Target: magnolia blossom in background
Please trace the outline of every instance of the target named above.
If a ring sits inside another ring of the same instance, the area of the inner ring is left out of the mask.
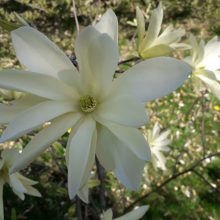
[[[42,33],[28,26],[22,27],[12,32],[12,39],[18,60],[28,69],[24,70],[6,70],[0,71],[0,87],[25,92],[26,96],[15,101],[11,105],[1,104],[0,109],[3,123],[8,124],[1,137],[1,142],[17,138],[40,126],[46,122],[51,121],[50,125],[40,131],[28,144],[14,162],[10,174],[25,167],[44,151],[47,147],[71,128],[71,131],[66,148],[66,160],[68,168],[68,189],[70,198],[73,199],[76,193],[86,202],[88,202],[88,192],[87,183],[96,155],[106,170],[114,170],[119,180],[130,189],[137,190],[139,187],[143,169],[146,160],[150,160],[150,150],[144,137],[138,129],[147,123],[147,117],[145,111],[144,102],[164,96],[179,87],[185,80],[191,72],[191,68],[186,64],[173,58],[164,57],[151,59],[140,63],[129,69],[120,77],[113,80],[118,61],[118,49],[115,39],[111,36],[117,36],[115,27],[110,25],[108,30],[102,31],[103,24],[98,27],[89,26],[79,33],[75,43],[75,52],[78,64],[79,70],[75,68],[66,55]],[[108,12],[110,16],[105,17],[107,24],[112,19],[113,14]]]
[[[168,130],[161,132],[160,127],[161,126],[157,123],[156,123],[153,128],[154,129],[145,131],[144,132],[145,137],[149,144],[151,151],[153,168],[154,166],[155,170],[158,168],[159,168],[163,170],[166,170],[166,159],[163,154],[169,152],[170,148],[168,146],[171,142],[171,141],[168,137],[170,134],[170,130]]]
[[[139,56],[145,59],[153,57],[164,56],[170,55],[173,50],[177,48],[189,49],[189,46],[183,43],[178,43],[181,39],[181,38],[185,33],[184,29],[178,28],[180,29],[175,29],[174,30],[173,25],[169,25],[161,34],[158,33],[160,33],[163,17],[163,13],[162,4],[160,3],[158,7],[154,9],[150,18],[148,28],[146,32],[145,27],[145,20],[143,12],[137,7],[136,9],[137,27],[137,36],[138,34],[137,43],[137,49]]]
[[[25,177],[19,173],[18,172],[11,174],[9,174],[9,170],[14,160],[18,157],[19,153],[17,149],[7,149],[2,151],[1,155],[0,164],[0,220],[4,220],[4,216],[3,195],[3,188],[4,184],[8,183],[12,189],[15,194],[21,199],[24,200],[25,196],[24,194],[28,194],[34,196],[41,197],[41,194],[32,186],[38,183],[37,182]]]
[[[191,56],[185,58],[184,60],[192,66],[193,68],[192,76],[195,81],[198,90],[204,88],[204,86],[202,86],[201,81],[219,100],[220,98],[220,83],[217,81],[220,80],[220,43],[217,38],[217,36],[208,41],[206,45],[202,39],[199,43],[193,35],[190,35],[190,36],[189,40],[192,47]]]
[[[120,217],[116,218],[113,219],[113,214],[111,209],[109,209],[105,212],[103,214],[101,217],[101,220],[137,220],[144,216],[144,215],[147,211],[149,208],[149,206],[141,206],[143,207],[139,207],[128,213]]]

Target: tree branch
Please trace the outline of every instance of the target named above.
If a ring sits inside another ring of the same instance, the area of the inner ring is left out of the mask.
[[[143,200],[147,198],[153,193],[158,191],[162,188],[167,184],[172,181],[185,174],[192,171],[205,160],[212,157],[216,156],[220,156],[220,152],[215,152],[217,153],[210,154],[197,161],[192,165],[190,167],[186,169],[181,172],[177,173],[173,175],[158,186],[136,200],[131,204],[124,210],[124,214],[131,210],[133,207],[135,205]]]
[[[105,175],[105,171],[104,169],[99,162],[98,158],[96,156],[96,163],[98,178],[100,180],[99,191],[101,206],[102,210],[106,210],[106,206],[105,191],[104,181]]]
[[[139,57],[133,57],[131,58],[130,58],[126,60],[121,61],[117,64],[119,65],[124,64],[129,62],[141,60],[140,59]]]

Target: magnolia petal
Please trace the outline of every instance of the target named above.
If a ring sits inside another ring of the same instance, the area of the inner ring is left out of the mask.
[[[0,181],[0,220],[4,220],[4,210],[3,195],[3,189],[4,183],[1,179]]]
[[[39,191],[33,187],[28,185],[26,186],[27,192],[27,194],[33,196],[37,197],[41,197],[41,195]]]
[[[16,175],[24,185],[34,185],[38,183],[37,181],[34,181],[24,176],[19,173],[16,173]],[[14,162],[16,158],[17,159],[16,157],[14,160]]]
[[[88,196],[89,192],[88,187],[88,183],[91,171],[94,164],[95,158],[96,149],[97,141],[97,132],[95,129],[92,138],[90,150],[88,160],[82,180],[80,186],[81,184],[81,187],[77,194],[85,203],[89,203],[89,199]]]
[[[25,26],[17,29],[12,32],[12,40],[16,53],[16,55],[21,63],[27,67],[31,71],[45,74],[55,76],[53,77],[59,78],[58,73],[63,70],[72,70],[72,74],[78,74],[76,69],[64,52],[63,52],[51,41],[43,34],[35,29],[30,27]]]
[[[95,121],[89,117],[86,117],[79,127],[75,134],[70,141],[69,155],[68,166],[68,187],[69,195],[70,199],[73,199],[80,188],[80,185],[87,167],[92,138],[95,128]]]
[[[127,187],[132,190],[136,190],[139,188],[142,175],[143,169],[145,162],[137,157],[132,151],[128,148],[127,143],[120,141],[120,139],[105,126],[98,126],[98,132],[97,149],[96,153],[99,160],[106,170],[114,170],[118,179]]]
[[[156,39],[158,36],[160,31],[163,18],[163,13],[162,4],[160,3],[158,7],[155,9],[154,9],[150,18],[149,24],[146,37],[147,47],[151,45]]]
[[[88,198],[89,192],[88,185],[86,184],[82,186],[77,193],[77,196],[84,202],[88,204],[89,203],[89,199]]]
[[[95,29],[99,31],[101,33],[105,33],[109,35],[116,43],[117,45],[118,39],[118,21],[116,16],[112,9],[108,9],[101,18],[99,22],[94,25]]]
[[[173,51],[173,48],[168,45],[163,44],[159,44],[159,45],[154,46],[147,49],[141,52],[140,53],[141,57],[144,59],[156,57],[162,56],[166,56],[170,55]]]
[[[215,76],[218,81],[220,81],[220,71],[214,71]]]
[[[158,38],[156,41],[157,44],[169,44],[167,45],[180,41],[181,37],[183,37],[185,34],[185,30],[180,28],[179,29],[175,29],[174,30],[173,25],[169,25]]]
[[[25,198],[25,194],[15,190],[16,189],[12,189],[15,194],[22,200],[26,199]]]
[[[37,96],[31,95],[27,95],[23,97],[14,101],[10,102],[10,104],[0,104],[0,123],[5,124],[3,123],[8,123],[8,122],[13,120],[16,116],[18,114],[23,111],[27,108],[37,104],[45,100],[45,99],[42,98]]]
[[[43,152],[48,146],[61,136],[71,127],[82,117],[79,113],[70,113],[65,115],[64,115],[57,118],[53,120],[49,126],[45,128],[34,137],[28,144],[24,149],[23,151],[19,156],[14,162],[12,168],[11,166],[10,173],[11,173],[15,172],[24,168]]]
[[[1,156],[4,161],[10,166],[11,166],[11,165],[14,161],[19,155],[19,150],[15,148],[11,148],[13,149],[6,149],[2,151]]]
[[[145,106],[143,103],[136,99],[132,97],[128,96],[118,96],[114,97],[113,95],[113,98],[108,99],[104,102],[99,105],[97,110],[95,113],[95,117],[100,117],[106,120],[121,124],[122,125],[136,127],[140,127],[146,124],[147,122],[147,118],[146,113]]]
[[[138,98],[142,101],[149,101],[166,95],[173,91],[182,85],[192,71],[191,67],[187,64],[183,62],[173,58],[165,57],[158,58],[154,58],[146,60],[136,65],[125,72],[120,78],[116,79],[113,83],[113,90],[122,93],[120,94],[132,95]]]
[[[122,216],[122,217],[116,218],[113,220],[137,220],[141,218],[142,218],[149,208],[149,206],[142,206],[138,208]]]
[[[140,187],[140,184],[145,163],[145,162],[137,157],[133,152],[128,149],[127,145],[126,145],[118,139],[116,138],[114,142],[115,144],[112,148],[114,154],[115,164],[115,173],[117,177],[128,189],[137,191]]]
[[[137,27],[138,41],[139,41],[138,45],[140,45],[141,40],[144,38],[145,32],[145,21],[144,16],[142,12],[139,8],[140,7],[136,7],[136,13],[137,23]]]
[[[106,128],[104,126],[100,125],[97,129],[98,130],[97,143],[96,154],[99,160],[102,165],[107,171],[111,171],[115,169],[114,155],[112,151],[112,145],[115,143],[112,143],[112,141],[114,137],[112,133]]]
[[[154,160],[152,156],[152,162],[155,161],[154,168],[155,166],[155,169],[158,167],[161,169],[165,171],[166,169],[166,164],[165,166],[166,162],[166,159],[162,153],[158,151],[155,153],[154,154]]]
[[[103,213],[101,217],[101,220],[112,220],[113,218],[113,213],[111,209],[109,209]]]
[[[22,183],[17,177],[15,174],[11,174],[10,176],[9,174],[9,183],[11,187],[14,191],[16,191],[20,193],[26,193],[27,191],[23,184]]]
[[[217,81],[210,78],[204,75],[203,75],[197,74],[199,75],[195,75],[202,80],[205,84],[217,98],[220,100],[220,83],[217,82]]]
[[[45,122],[47,122],[63,114],[70,112],[74,112],[74,107],[72,103],[71,102],[59,101],[45,101],[26,110],[17,115],[15,119],[9,123],[7,127],[4,131],[0,139],[1,143],[7,140],[16,138],[23,135],[23,134],[27,133]]]
[[[143,160],[150,160],[151,158],[151,154],[150,149],[144,137],[141,132],[137,129],[118,125],[119,124],[114,124],[107,121],[98,121],[106,127],[127,147],[139,158]]]
[[[117,46],[113,40],[106,34],[101,34],[94,28],[90,26],[84,29],[78,36],[76,40],[76,44],[75,48],[76,52],[76,56],[79,63],[79,69],[82,76],[82,85],[85,94],[92,94],[96,96],[104,96],[108,91],[112,83],[114,72],[117,66],[118,60],[118,50]]]
[[[67,98],[77,99],[78,97],[78,93],[71,87],[61,81],[60,81],[53,77],[41,74],[38,74],[31,72],[16,70],[3,70],[1,71],[0,72],[0,87],[4,88],[5,89],[17,90],[19,91],[26,92],[39,96],[51,99],[69,99]]]

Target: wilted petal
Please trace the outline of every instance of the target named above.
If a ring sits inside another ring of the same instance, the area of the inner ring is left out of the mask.
[[[149,206],[142,206],[126,214],[121,217],[114,219],[115,220],[137,220],[141,218],[142,218],[149,208]]]
[[[86,117],[76,132],[72,137],[70,141],[69,151],[68,156],[69,157],[68,162],[68,187],[69,195],[70,199],[73,199],[80,188],[80,185],[84,176],[84,172],[86,172],[89,156],[92,139],[95,128],[95,121],[89,117]]]
[[[77,123],[81,116],[80,114],[76,113],[70,113],[65,115],[64,115],[57,118],[53,120],[49,126],[45,128],[36,135],[28,144],[14,162],[12,168],[11,166],[10,173],[11,173],[15,172],[24,168],[43,152],[47,147],[65,133],[66,133],[68,129],[76,123]]]
[[[146,114],[145,105],[138,100],[130,96],[123,95],[125,96],[113,96],[112,98],[108,99],[99,105],[97,110],[95,112],[95,117],[99,117],[112,122],[127,126],[136,127],[140,127],[146,124],[147,122],[147,118]]]
[[[35,29],[30,27],[25,26],[17,29],[12,32],[12,39],[14,47],[16,51],[16,55],[21,63],[27,67],[30,71],[50,75],[59,78],[58,73],[63,70],[72,70],[72,75],[77,74],[77,71],[74,66],[66,55],[52,42],[43,34]]]
[[[74,99],[78,98],[78,93],[71,87],[59,80],[53,77],[41,74],[38,74],[31,72],[16,70],[3,70],[1,71],[0,72],[0,87],[6,89],[12,90],[16,90],[33,94],[39,96],[51,99],[70,99],[70,98]]]
[[[117,44],[118,40],[118,21],[116,16],[112,9],[108,9],[101,18],[99,22],[94,25],[95,28],[101,33],[105,33],[109,35]]]
[[[113,86],[113,91],[121,92],[122,94],[133,95],[138,98],[142,101],[149,101],[166,95],[173,91],[182,85],[189,75],[192,70],[189,65],[188,65],[183,62],[173,58],[165,57],[161,57],[159,58],[154,58],[146,60],[136,65],[128,70],[119,78],[114,81]]]
[[[75,46],[77,61],[78,59],[80,73],[82,74],[82,86],[84,89],[84,93],[87,94],[103,96],[107,93],[111,85],[115,69],[116,69],[118,61],[118,51],[117,46],[113,40],[106,34],[100,34],[96,29],[92,27],[88,27],[81,32],[76,40],[76,46]]]
[[[17,115],[15,119],[9,123],[7,127],[4,131],[0,139],[1,143],[7,140],[16,138],[30,131],[39,126],[45,122],[47,122],[53,119],[54,118],[66,113],[75,111],[74,105],[70,102],[60,101],[45,101],[24,111]]]

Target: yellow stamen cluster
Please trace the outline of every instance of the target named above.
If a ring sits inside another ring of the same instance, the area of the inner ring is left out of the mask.
[[[96,107],[97,103],[96,99],[94,97],[87,95],[83,96],[82,96],[79,101],[81,110],[86,113],[88,113],[94,111]]]

